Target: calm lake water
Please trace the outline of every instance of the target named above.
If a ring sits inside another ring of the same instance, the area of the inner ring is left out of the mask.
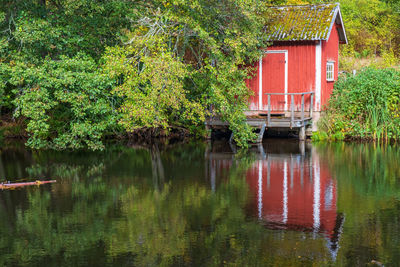
[[[12,181],[33,181],[39,179],[56,179],[57,183],[10,190],[0,190],[0,266],[208,266],[223,265],[246,266],[365,266],[375,261],[391,266],[400,266],[400,148],[395,146],[375,146],[371,144],[335,144],[313,145],[287,140],[271,140],[245,154],[226,144],[213,144],[197,143],[166,146],[111,146],[104,152],[67,152],[30,151],[16,144],[0,148],[0,179]]]

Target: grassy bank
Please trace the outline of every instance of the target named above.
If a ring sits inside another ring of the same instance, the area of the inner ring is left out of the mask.
[[[370,140],[379,140],[386,141],[400,139],[400,72],[392,68],[383,69],[379,69],[372,67],[361,69],[355,76],[349,74],[341,76],[336,84],[325,113],[319,123],[319,131],[313,135],[313,140],[322,140],[326,139],[337,140],[349,139]]]

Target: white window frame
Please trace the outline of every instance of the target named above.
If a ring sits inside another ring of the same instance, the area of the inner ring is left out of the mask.
[[[334,81],[334,68],[335,62],[333,61],[328,61],[326,65],[326,80],[329,81]],[[329,68],[330,66],[331,68],[331,69]]]

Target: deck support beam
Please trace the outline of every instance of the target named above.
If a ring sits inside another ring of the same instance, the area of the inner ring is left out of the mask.
[[[304,124],[303,126],[299,128],[299,140],[303,141],[306,140],[306,132],[305,128],[306,128]]]
[[[233,138],[234,136],[233,132],[232,132],[229,139],[229,142],[231,145],[234,140]]]
[[[207,140],[211,140],[212,138],[212,129],[206,122],[205,124],[205,128],[206,134],[205,132],[205,137]]]
[[[262,143],[263,138],[266,128],[266,123],[263,123],[260,128],[260,130],[258,134],[258,136],[256,140],[256,143]],[[233,143],[234,139],[233,140],[234,136],[233,132],[232,132],[229,139],[229,143]]]
[[[266,128],[266,124],[264,123],[260,129],[260,131],[256,142],[259,143],[261,143],[263,138],[264,133]]]

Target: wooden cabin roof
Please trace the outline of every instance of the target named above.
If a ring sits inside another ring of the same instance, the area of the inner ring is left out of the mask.
[[[267,24],[264,29],[269,41],[301,41],[324,40],[328,40],[334,24],[335,23],[342,26],[339,29],[339,39],[341,43],[347,43],[347,39],[340,11],[340,7],[338,3],[331,4],[306,5],[286,6],[278,6],[269,8]]]

